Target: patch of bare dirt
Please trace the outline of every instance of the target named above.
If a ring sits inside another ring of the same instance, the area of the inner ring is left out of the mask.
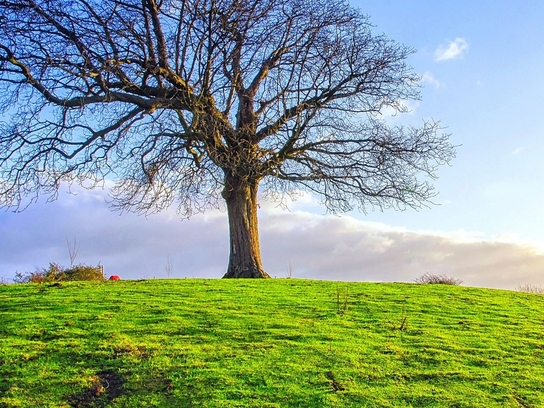
[[[108,370],[97,372],[96,379],[89,388],[77,394],[72,395],[68,398],[68,402],[72,408],[104,408],[114,399],[122,395],[124,391],[123,388],[124,380],[119,374],[114,371]]]

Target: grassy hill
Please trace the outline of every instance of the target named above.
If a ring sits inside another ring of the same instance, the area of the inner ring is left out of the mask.
[[[544,296],[513,292],[438,285],[347,283],[282,279],[278,280],[160,280],[0,286],[0,407],[380,407],[544,407]]]

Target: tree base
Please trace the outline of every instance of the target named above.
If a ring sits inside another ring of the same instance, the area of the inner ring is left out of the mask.
[[[256,268],[235,268],[229,267],[228,271],[222,278],[254,278],[267,279],[271,277],[263,270]]]

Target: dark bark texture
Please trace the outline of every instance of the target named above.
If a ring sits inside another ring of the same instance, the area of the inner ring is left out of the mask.
[[[223,278],[269,278],[269,275],[263,270],[260,252],[257,210],[257,196],[258,184],[254,182],[249,184],[249,183],[230,177],[225,184],[225,189],[223,195],[226,202],[229,222],[230,246],[230,254],[227,272]]]

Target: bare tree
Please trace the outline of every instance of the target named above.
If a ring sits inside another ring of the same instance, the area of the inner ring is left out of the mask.
[[[226,277],[268,277],[261,264],[257,220],[258,191],[278,198],[304,190],[319,195],[325,207],[333,213],[357,209],[419,207],[435,195],[431,182],[438,167],[454,157],[454,149],[435,121],[423,122],[421,127],[390,127],[378,117],[385,107],[406,112],[403,101],[419,99],[418,77],[405,62],[413,50],[374,33],[368,18],[342,0],[0,0],[0,86],[2,121],[0,125],[0,205],[22,209],[42,194],[55,199],[60,183],[101,183],[107,178],[117,182],[111,193],[117,208],[146,213],[159,211],[175,203],[182,217],[226,203],[230,230],[230,257]]]
[[[173,270],[173,266],[172,259],[170,255],[167,255],[166,265],[165,268],[167,275],[168,278],[170,278],[172,274]]]
[[[74,266],[74,263],[76,258],[79,251],[79,245],[75,236],[71,242],[66,236],[66,241],[69,254],[70,262],[70,267]]]

